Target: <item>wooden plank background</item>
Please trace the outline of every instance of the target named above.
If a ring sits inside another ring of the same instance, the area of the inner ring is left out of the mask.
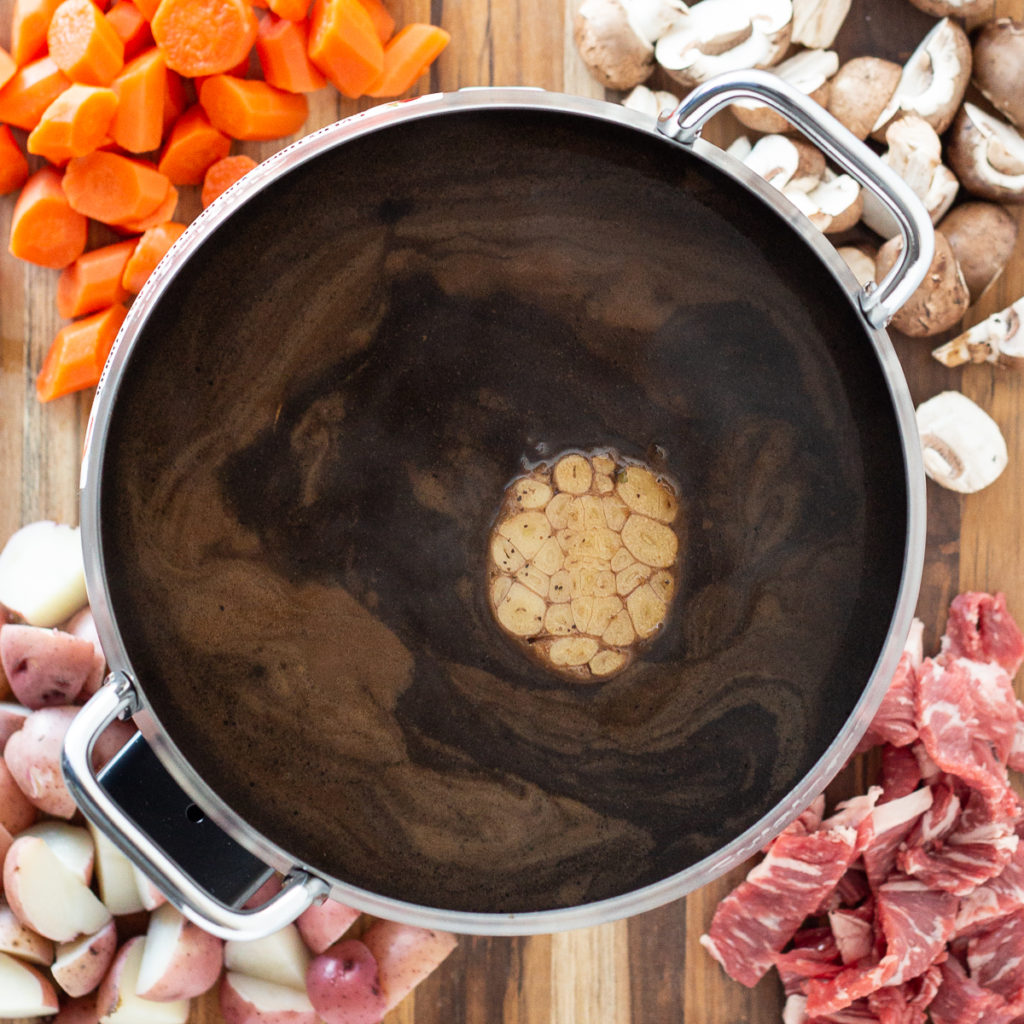
[[[780,1020],[781,994],[773,978],[748,991],[726,979],[697,943],[718,899],[745,873],[742,869],[678,902],[633,919],[583,931],[519,939],[467,938],[439,971],[388,1017],[389,1024],[658,1024],[681,1021],[693,1024],[766,1024]],[[1011,609],[1024,620],[1024,409],[1023,376],[985,366],[950,371],[931,360],[929,342],[893,337],[917,402],[949,387],[961,389],[995,417],[1008,439],[1011,466],[996,484],[979,494],[960,498],[929,484],[929,551],[918,611],[926,624],[928,645],[941,633],[948,601],[959,589],[978,588],[1006,591]],[[77,523],[77,475],[91,395],[72,396],[41,407],[33,397],[33,379],[60,321],[54,309],[55,272],[30,267],[11,259],[4,244],[0,256],[0,540],[22,524],[42,517]],[[421,19],[441,24],[452,33],[452,44],[419,89],[423,92],[491,84],[532,86],[581,95],[604,95],[579,62],[570,35],[576,0],[388,0],[399,24]],[[843,58],[871,53],[903,61],[932,21],[902,0],[856,0],[837,45]],[[1010,269],[970,314],[974,321],[1024,295],[1024,248],[1022,244]],[[365,105],[343,101],[330,89],[313,96],[309,129],[355,112]],[[861,787],[873,766],[860,760],[839,777],[833,789],[839,794]],[[220,1024],[213,996],[197,1003],[191,1024]],[[1024,18],[1024,0],[993,0],[990,13]],[[0,45],[7,46],[12,0],[0,0]],[[185,189],[178,215],[186,219],[199,210],[194,190]],[[13,198],[0,198],[0,236],[7,239]],[[725,142],[733,131],[727,119],[713,126],[712,140]],[[280,144],[266,143],[239,147],[260,159]]]

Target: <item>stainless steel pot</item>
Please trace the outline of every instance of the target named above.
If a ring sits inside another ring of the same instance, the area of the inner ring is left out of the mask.
[[[825,112],[768,74],[753,72],[709,82],[657,125],[620,106],[529,90],[475,89],[379,107],[319,131],[265,161],[190,226],[133,305],[97,393],[82,476],[82,524],[89,595],[112,674],[67,733],[65,777],[86,814],[192,918],[217,935],[254,937],[277,929],[326,893],[372,914],[465,933],[522,934],[584,926],[644,911],[683,895],[746,859],[797,815],[847,761],[880,702],[911,624],[923,558],[926,499],[912,404],[883,326],[921,281],[933,253],[929,217],[902,182]],[[498,500],[490,486],[561,445],[658,452],[682,486],[689,526],[681,597],[663,634],[622,677],[584,693],[516,659],[474,597],[474,550]],[[828,241],[781,195],[699,135],[711,114],[742,97],[771,104],[882,201],[904,241],[900,262],[877,288],[861,289]],[[142,734],[97,778],[88,765],[94,739],[117,716],[134,718]],[[282,894],[255,910],[238,909],[273,868],[288,876]],[[274,627],[304,601],[290,629],[323,632],[297,641]]]

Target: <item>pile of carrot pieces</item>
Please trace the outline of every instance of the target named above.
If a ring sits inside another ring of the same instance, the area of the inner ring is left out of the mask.
[[[447,45],[449,33],[431,24],[411,23],[399,30],[382,0],[114,0],[104,9],[103,0],[15,0],[9,50],[0,49],[0,195],[20,191],[13,210],[9,247],[15,257],[61,271],[57,286],[57,311],[70,322],[59,331],[35,380],[42,402],[96,385],[130,302],[186,225],[174,220],[180,186],[199,186],[204,208],[256,164],[250,156],[231,152],[233,140],[273,140],[298,133],[308,117],[307,94],[331,85],[348,99],[397,97],[409,91]],[[100,222],[124,240],[87,250],[92,222]]]

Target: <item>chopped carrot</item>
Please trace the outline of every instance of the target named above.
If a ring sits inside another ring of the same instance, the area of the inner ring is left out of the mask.
[[[57,97],[46,109],[27,139],[27,148],[30,153],[42,156],[54,164],[62,164],[73,157],[82,156],[99,147],[106,137],[118,105],[118,98],[111,88],[74,83]]]
[[[60,316],[66,319],[73,319],[129,300],[131,295],[121,283],[124,270],[137,244],[135,240],[127,240],[85,252],[61,272],[57,280],[56,303]]]
[[[150,163],[111,152],[101,150],[69,160],[63,182],[63,188],[71,207],[84,215],[108,224],[121,224],[145,217],[157,210],[165,200],[171,186],[169,180]]]
[[[373,22],[380,40],[384,45],[391,37],[395,28],[395,20],[381,0],[360,0],[361,4],[365,7]]]
[[[237,66],[251,51],[257,34],[257,19],[248,0],[161,0],[150,24],[154,38],[164,52],[168,67],[188,77],[193,77],[223,73]]]
[[[11,27],[11,54],[17,65],[22,66],[46,54],[47,45],[47,28],[61,0],[14,0]]]
[[[310,0],[268,0],[269,10],[279,17],[291,21],[304,21],[307,15]]]
[[[49,55],[72,82],[95,85],[109,85],[124,65],[124,45],[111,24],[91,0],[63,0],[54,13],[47,31],[47,40]]]
[[[0,122],[30,131],[34,128],[47,108],[71,83],[48,55],[31,62],[20,68],[0,91]]]
[[[161,204],[149,214],[140,218],[113,223],[109,225],[122,234],[140,234],[151,228],[170,221],[173,217],[176,210],[179,197],[177,189],[172,186]]]
[[[14,60],[8,52],[0,47],[0,87],[6,84],[14,75],[17,69],[17,65]]]
[[[201,193],[201,202],[204,209],[232,185],[257,165],[254,159],[244,154],[240,154],[226,157],[213,164],[206,172]]]
[[[11,128],[7,125],[0,125],[0,196],[14,191],[22,186],[28,178],[29,170],[27,159],[18,145]]]
[[[280,138],[299,131],[308,116],[308,103],[305,95],[286,92],[259,80],[245,80],[226,75],[216,75],[204,80],[199,91],[199,100],[212,125],[232,138],[242,140],[264,140]]]
[[[159,0],[132,0],[136,4],[147,23],[151,23],[159,5]]]
[[[45,402],[98,384],[105,364],[127,312],[127,307],[117,304],[65,326],[58,332],[49,350],[36,380],[36,392],[40,401]]]
[[[123,271],[122,278],[123,287],[130,293],[137,294],[165,254],[186,229],[186,225],[178,222],[168,221],[146,231],[138,241]]]
[[[384,49],[384,69],[382,75],[366,91],[367,95],[377,98],[400,96],[411,88],[448,44],[451,35],[443,29],[430,24],[410,23],[402,28],[390,41]]]
[[[316,91],[326,85],[326,79],[312,63],[308,55],[308,24],[304,21],[291,21],[269,14],[261,19],[256,46],[265,81],[277,88],[294,93],[303,93]]]
[[[183,78],[175,72],[167,70],[166,75],[163,111],[163,132],[166,133],[188,105],[188,96]]]
[[[313,63],[342,94],[349,98],[357,98],[380,77],[383,70],[383,49],[371,16],[358,0],[314,0],[310,21],[309,55]]]
[[[217,160],[227,156],[230,151],[231,141],[227,135],[212,126],[203,108],[197,104],[186,111],[175,121],[159,159],[158,168],[175,185],[200,185],[207,168]]]
[[[133,0],[118,0],[105,12],[105,16],[112,26],[123,44],[125,60],[129,60],[154,43],[152,37],[148,20]]]
[[[120,148],[132,153],[143,153],[159,148],[164,132],[164,111],[167,71],[163,55],[158,47],[152,46],[129,61],[111,85],[118,98],[118,105],[111,127],[112,138]]]
[[[88,218],[71,207],[62,188],[62,175],[56,168],[44,167],[30,176],[20,192],[12,214],[9,248],[13,255],[28,262],[60,270],[75,260],[84,252],[87,240]]]

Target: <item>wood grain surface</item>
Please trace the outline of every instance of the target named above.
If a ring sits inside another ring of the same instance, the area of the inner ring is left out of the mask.
[[[654,1024],[686,1020],[690,1024],[764,1024],[780,1020],[781,991],[773,978],[750,991],[728,980],[697,944],[718,900],[746,872],[743,868],[682,900],[633,919],[583,931],[519,939],[466,938],[445,965],[388,1017],[390,1024]],[[893,337],[916,403],[944,389],[961,389],[994,417],[1007,436],[1010,467],[994,485],[979,494],[960,498],[929,484],[929,531],[927,561],[918,610],[926,625],[926,645],[932,645],[941,632],[949,599],[962,588],[1004,590],[1012,611],[1024,620],[1024,376],[985,365],[950,371],[930,358],[931,343]],[[55,272],[27,266],[8,256],[5,243],[0,254],[0,538],[39,517],[78,522],[78,471],[91,394],[65,398],[42,407],[34,398],[32,383],[59,322],[54,306]],[[489,84],[530,86],[596,97],[604,95],[577,59],[570,32],[576,0],[388,0],[399,24],[415,20],[434,21],[451,31],[452,43],[419,91],[446,91]],[[843,58],[871,53],[902,61],[932,22],[904,0],[856,0],[837,45]],[[970,313],[971,323],[1024,295],[1024,245],[1019,245],[1016,257],[1001,280]],[[355,112],[364,105],[341,100],[331,89],[312,97],[310,129]],[[845,770],[832,788],[839,795],[862,787],[873,766],[862,759]],[[192,1024],[219,1023],[215,996],[197,1002]],[[1024,0],[993,1],[992,13],[1024,18]],[[11,0],[0,0],[0,45],[7,46]],[[7,237],[14,198],[0,198],[0,236]],[[184,219],[199,211],[195,190],[185,189],[179,213]],[[713,126],[712,141],[725,142],[733,129],[727,118]],[[260,159],[277,148],[278,142],[240,146]]]

